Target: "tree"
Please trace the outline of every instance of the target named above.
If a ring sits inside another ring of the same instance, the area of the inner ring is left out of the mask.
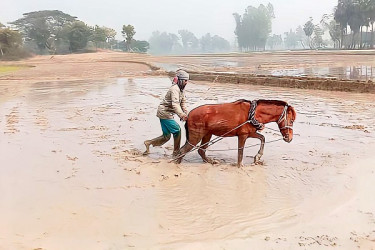
[[[373,48],[374,48],[374,35],[375,29],[374,31],[375,14],[375,0],[370,0],[369,5],[366,11],[367,11],[367,15],[369,19],[369,21],[371,25],[371,42],[370,47]]]
[[[296,32],[295,32],[291,29],[289,30],[291,31],[283,33],[285,34],[284,42],[286,47],[289,48],[295,49],[298,44],[298,38]]]
[[[127,46],[127,50],[129,51],[130,50],[130,46],[131,42],[132,41],[135,34],[136,33],[134,28],[133,26],[129,24],[130,25],[123,25],[122,32],[124,38],[125,38]]]
[[[201,51],[204,52],[226,52],[230,50],[230,44],[228,41],[221,37],[217,35],[211,36],[210,32],[205,35],[204,36],[203,35],[199,41],[201,46]]]
[[[184,47],[185,52],[189,52],[198,48],[199,42],[196,36],[191,32],[187,30],[179,30],[178,33],[180,35],[182,43],[183,49]]]
[[[319,25],[315,25],[314,30],[314,36],[312,40],[313,48],[321,48],[325,46],[324,42],[323,41],[323,36],[324,32],[323,31],[320,27]]]
[[[131,46],[132,50],[139,52],[146,53],[148,50],[150,46],[148,42],[146,41],[135,40],[133,39],[131,43]]]
[[[203,52],[213,52],[212,39],[211,35],[210,34],[210,33],[205,34],[207,35],[202,36],[201,40],[200,38],[200,43],[202,51]]]
[[[310,20],[306,22],[303,29],[305,33],[305,34],[308,38],[309,42],[309,46],[311,50],[313,47],[311,37],[314,31],[315,27],[314,23],[313,25],[313,20],[310,16]]]
[[[22,52],[23,54],[22,47],[22,38],[21,34],[17,31],[9,28],[0,28],[0,58],[11,55],[17,57],[22,57]]]
[[[303,30],[302,26],[298,26],[296,29],[295,34],[296,32],[296,37],[297,41],[301,44],[302,48],[306,49],[305,48],[305,44],[308,44],[308,38],[305,34],[304,30]]]
[[[273,50],[275,46],[279,46],[281,45],[283,41],[281,35],[278,35],[274,34],[268,38],[267,41],[267,46],[272,50]]]
[[[93,43],[94,42],[96,48],[100,47],[103,48],[104,46],[104,44],[107,40],[106,30],[105,29],[100,27],[97,25],[95,25],[92,29],[92,33],[90,39]]]
[[[149,40],[150,47],[150,51],[151,53],[160,54],[168,54],[172,53],[173,49],[178,46],[178,40],[179,40],[177,35],[170,33],[155,31],[152,34],[151,38]]]
[[[71,52],[77,52],[83,50],[86,46],[88,42],[89,38],[92,34],[92,31],[89,26],[87,26],[84,22],[80,21],[76,21],[76,22],[69,24],[65,25],[62,30],[59,36],[62,40],[66,39],[69,43],[69,48]]]
[[[114,29],[102,26],[104,27],[101,28],[105,30],[104,31],[106,37],[106,41],[111,47],[112,49],[112,45],[113,45],[115,41],[115,37],[117,33]]]
[[[334,42],[334,48],[340,48],[340,35],[341,33],[340,24],[336,22],[333,18],[333,14],[331,15],[324,14],[320,22],[323,28],[323,31],[328,30],[330,36],[332,41]]]
[[[56,10],[42,10],[44,11],[39,11],[27,13],[23,13],[23,18],[22,18],[10,23],[19,29],[26,41],[30,41],[35,42],[39,50],[39,53],[43,53],[49,46],[49,41],[54,40],[55,37],[57,37],[63,26],[76,21],[76,17],[71,16],[63,12]]]
[[[216,52],[226,52],[230,50],[230,43],[225,39],[217,35],[214,35],[212,38],[212,43],[211,41],[213,51]]]
[[[250,6],[247,7],[244,14],[242,16],[237,13],[233,14],[236,24],[235,34],[237,38],[239,48],[242,50],[252,50],[265,49],[265,45],[268,37],[272,30],[272,19],[275,18],[272,4],[268,3],[267,7],[262,4],[257,8]]]

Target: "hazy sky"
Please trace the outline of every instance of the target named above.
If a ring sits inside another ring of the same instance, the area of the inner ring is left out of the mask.
[[[89,25],[96,25],[109,27],[118,31],[117,39],[121,39],[122,24],[131,24],[135,27],[136,33],[134,38],[138,40],[148,40],[154,30],[158,30],[177,34],[178,29],[186,29],[194,33],[198,38],[207,33],[224,37],[232,43],[234,39],[235,22],[232,13],[238,12],[241,16],[248,5],[258,7],[262,2],[265,6],[269,1],[273,6],[276,18],[273,20],[272,33],[282,34],[290,28],[294,29],[299,25],[303,25],[311,15],[316,23],[320,20],[323,14],[331,14],[338,0],[272,0],[268,1],[254,0],[187,0],[183,1],[171,0],[90,0],[1,0],[0,17],[0,22],[6,24],[19,18],[25,13],[40,10],[59,10],[76,17]]]

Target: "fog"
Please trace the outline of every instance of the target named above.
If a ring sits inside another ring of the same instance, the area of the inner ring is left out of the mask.
[[[281,34],[307,22],[311,16],[317,24],[320,20],[323,14],[331,14],[335,5],[337,5],[337,0],[316,0],[312,1],[304,0],[277,0],[270,1],[246,0],[190,0],[186,1],[162,0],[155,1],[151,0],[141,0],[135,1],[125,0],[100,1],[96,0],[80,1],[66,0],[62,1],[42,0],[33,1],[25,0],[1,0],[0,22],[5,24],[22,17],[23,13],[41,10],[59,10],[76,17],[88,24],[110,27],[117,31],[117,39],[121,39],[121,33],[122,25],[129,24],[134,25],[136,33],[134,39],[148,40],[154,30],[176,33],[181,29],[187,29],[199,37],[207,33],[220,36],[233,43],[235,38],[234,32],[235,28],[235,21],[232,14],[236,12],[242,16],[247,5],[257,7],[261,4],[271,3],[274,7],[275,18],[272,23],[272,34]]]

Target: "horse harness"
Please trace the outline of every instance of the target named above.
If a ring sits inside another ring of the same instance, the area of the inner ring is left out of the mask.
[[[281,113],[279,120],[278,118],[277,124],[280,124],[283,120],[284,122],[284,127],[280,128],[280,130],[286,129],[290,129],[293,130],[293,127],[292,126],[288,126],[287,123],[287,110],[289,106],[287,103],[284,108],[282,115]]]
[[[256,129],[256,130],[260,130],[264,128],[264,124],[262,123],[261,123],[255,119],[255,111],[257,104],[257,100],[252,100],[250,104],[250,108],[248,118],[248,122],[253,125]]]

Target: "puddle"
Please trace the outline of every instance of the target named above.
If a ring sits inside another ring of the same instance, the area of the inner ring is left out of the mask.
[[[287,68],[271,69],[264,69],[268,65],[265,63],[256,67],[250,67],[246,62],[240,61],[244,59],[239,58],[238,61],[229,61],[221,59],[203,60],[199,66],[194,64],[187,64],[186,62],[185,68],[193,70],[221,73],[228,73],[233,74],[238,73],[279,76],[313,77],[330,78],[334,78],[346,80],[357,80],[366,81],[368,80],[375,81],[375,67],[369,65],[338,67],[318,67],[306,68],[302,67],[298,68]],[[165,63],[154,63],[159,67],[167,71],[175,71],[183,66],[180,65]]]
[[[265,71],[262,71],[263,75],[269,73],[274,76],[304,76],[313,77],[334,78],[350,80],[360,80],[364,81],[369,80],[375,81],[375,67],[367,66],[360,66],[356,67],[354,66],[352,67],[319,67],[307,69],[308,68],[288,69],[273,70],[269,72]]]

